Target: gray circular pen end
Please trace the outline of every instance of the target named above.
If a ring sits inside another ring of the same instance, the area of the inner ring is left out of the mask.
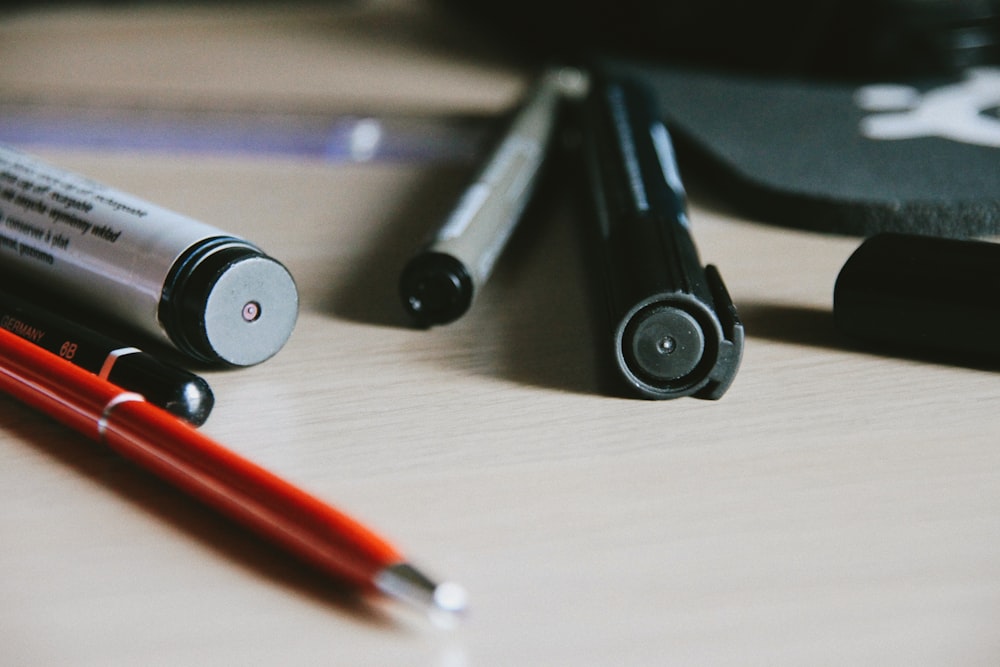
[[[654,399],[672,398],[697,394],[709,380],[719,356],[722,334],[707,308],[697,300],[680,294],[673,294],[666,298],[658,296],[647,300],[631,310],[618,326],[615,341],[618,366],[627,383],[644,397]]]
[[[631,326],[627,333],[626,354],[635,367],[638,374],[654,381],[671,381],[681,379],[694,371],[702,359],[705,349],[705,337],[700,325],[689,313],[673,306],[661,306],[642,314]]]
[[[268,359],[282,348],[290,336],[297,320],[299,299],[294,279],[284,266],[245,241],[231,237],[213,237],[195,245],[177,261],[165,283],[158,314],[162,328],[178,348],[199,361],[249,367]]]
[[[213,353],[223,362],[237,366],[248,366],[262,362],[277,353],[288,340],[296,322],[298,310],[298,294],[294,280],[285,267],[278,262],[264,255],[249,256],[231,265],[218,278],[207,295],[204,308],[205,337]]]

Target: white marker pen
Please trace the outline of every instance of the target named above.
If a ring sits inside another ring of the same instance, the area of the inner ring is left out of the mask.
[[[169,341],[185,353],[201,361],[246,366],[262,362],[280,350],[292,332],[298,314],[298,291],[288,270],[248,241],[73,173],[60,170],[12,148],[0,144],[0,265],[26,280],[52,290],[70,302],[98,310]]]

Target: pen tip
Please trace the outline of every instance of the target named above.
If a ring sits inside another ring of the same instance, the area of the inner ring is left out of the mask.
[[[436,583],[411,565],[406,562],[384,568],[375,578],[375,585],[382,592],[393,597],[421,606],[433,612],[445,612],[451,615],[460,614],[466,610],[468,601],[465,589],[457,583],[451,582]]]
[[[452,613],[462,613],[466,610],[468,602],[468,597],[466,591],[460,584],[453,582],[443,582],[436,587],[434,591],[434,600],[435,604],[438,609]]]

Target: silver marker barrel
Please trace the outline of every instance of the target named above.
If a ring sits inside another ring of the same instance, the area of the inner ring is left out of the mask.
[[[27,283],[41,285],[66,300],[168,341],[196,360],[240,366],[254,365],[274,355],[288,340],[297,318],[298,298],[295,282],[285,267],[251,243],[216,228],[73,173],[59,169],[15,149],[0,145],[0,265]]]
[[[545,70],[510,123],[508,130],[429,243],[408,263],[401,274],[399,288],[403,306],[419,325],[426,326],[451,322],[465,313],[493,270],[497,260],[519,221],[536,183],[555,129],[560,102],[567,90],[579,85],[580,71],[554,67]]]

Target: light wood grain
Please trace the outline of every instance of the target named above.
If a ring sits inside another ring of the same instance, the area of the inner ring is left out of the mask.
[[[257,241],[289,266],[299,283],[304,307],[287,348],[259,367],[206,373],[219,401],[205,431],[378,527],[430,572],[460,581],[470,590],[472,613],[451,632],[383,600],[355,600],[136,469],[4,397],[0,402],[0,663],[12,665],[435,665],[439,666],[737,664],[996,665],[1000,651],[1000,453],[996,433],[1000,384],[994,372],[874,355],[844,341],[832,327],[831,296],[836,274],[859,240],[808,234],[745,220],[702,195],[690,211],[702,258],[719,266],[748,328],[745,364],[722,401],[647,402],[610,396],[599,379],[606,344],[595,329],[572,209],[561,194],[529,218],[471,313],[453,325],[422,332],[407,327],[395,296],[396,270],[434,221],[428,213],[455,196],[469,165],[343,164],[210,156],[81,152],[45,148],[43,157]],[[54,72],[66,53],[37,48],[51,22],[58,36],[77,23],[106,38],[72,44],[82,54],[91,53],[125,97],[175,88],[193,97],[208,95],[211,64],[189,50],[172,62],[173,34],[197,19],[211,26],[212,50],[225,50],[227,29],[236,37],[228,59],[238,58],[246,32],[288,54],[289,75],[262,77],[259,92],[316,102],[306,80],[330,86],[320,97],[333,100],[341,75],[325,69],[338,51],[322,37],[249,17],[136,12],[28,15],[3,27],[0,55],[20,54],[17,37],[33,34],[36,82],[4,65],[0,85],[69,96],[77,84]],[[430,55],[442,86],[459,70],[441,107],[494,110],[511,102],[522,82],[516,68]],[[133,41],[147,33],[158,51],[134,71],[112,59],[121,30]],[[157,83],[144,81],[151,61],[167,72]],[[504,73],[501,93],[490,84],[492,67]],[[250,97],[259,91],[237,81],[234,94]],[[398,77],[414,64],[402,57]]]

